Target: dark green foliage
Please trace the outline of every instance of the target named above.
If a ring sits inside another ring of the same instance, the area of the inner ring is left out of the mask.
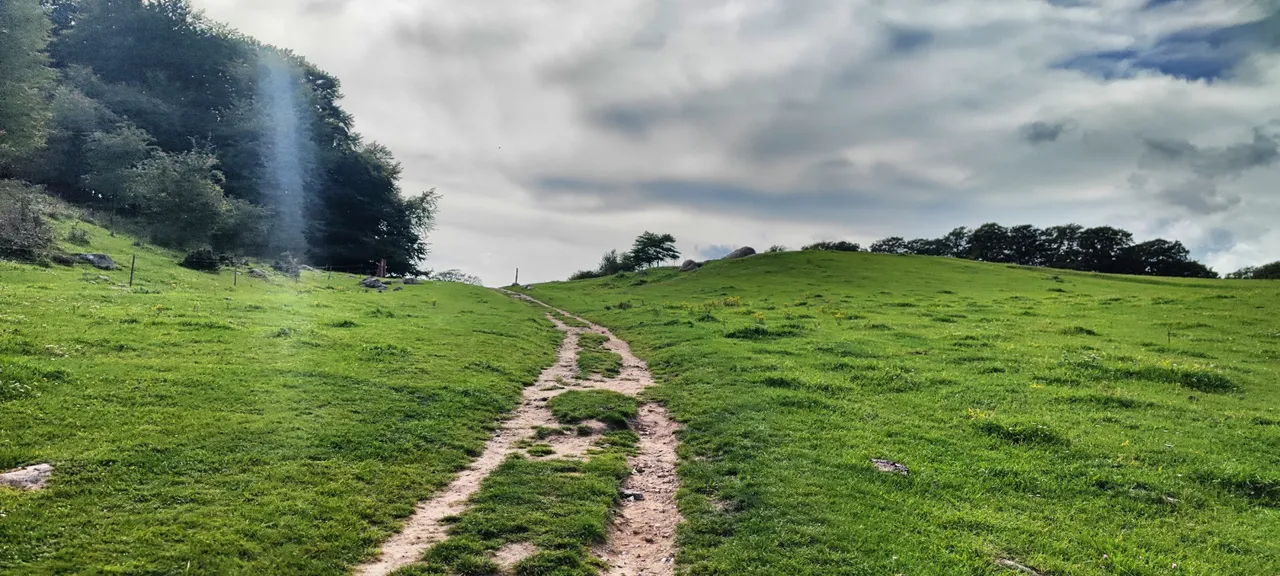
[[[675,247],[675,237],[670,234],[657,234],[645,230],[635,241],[631,250],[628,255],[637,268],[646,268],[680,258],[680,253]]]
[[[180,265],[186,268],[194,270],[211,271],[218,271],[222,263],[222,257],[209,248],[200,248],[190,252],[185,256]]]
[[[1132,233],[1107,226],[1086,229],[1075,224],[1052,227],[1042,230],[1026,224],[1009,228],[989,222],[972,230],[961,227],[938,239],[919,239],[907,241],[900,237],[885,238],[872,244],[871,252],[879,253],[945,256],[981,261],[1121,274],[1202,278],[1216,278],[1217,274],[1203,265],[1190,259],[1190,251],[1179,242],[1158,239],[1134,245]]]
[[[802,250],[807,251],[830,251],[853,252],[862,252],[862,247],[858,244],[845,241],[827,241],[811,244],[803,247]]]
[[[1228,279],[1265,280],[1280,280],[1280,261],[1254,267],[1247,267],[1232,273],[1227,276]]]
[[[39,0],[4,0],[0,5],[0,101],[0,179],[8,176],[6,166],[17,158],[41,147],[45,140],[49,109],[47,94],[54,78],[44,51],[49,39],[50,22],[44,16]]]
[[[547,404],[548,408],[559,422],[566,424],[576,424],[586,420],[596,420],[617,428],[627,427],[627,420],[636,416],[638,408],[638,404],[635,398],[615,392],[604,390],[590,390],[586,391],[570,390],[551,399]]]
[[[11,172],[45,186],[65,199],[109,212],[116,219],[140,221],[158,244],[180,248],[208,245],[219,251],[264,256],[288,250],[317,265],[369,272],[384,258],[391,274],[413,273],[428,252],[424,236],[432,228],[437,196],[432,192],[406,197],[399,188],[400,168],[385,147],[363,141],[352,129],[352,118],[337,104],[340,94],[338,81],[295,54],[265,45],[206,19],[185,0],[46,0],[48,19],[35,0],[17,0],[0,5],[0,28],[19,43],[0,42],[0,50],[13,47],[15,54],[0,53],[0,178]],[[53,76],[45,66],[50,18],[55,34],[48,47],[59,85],[46,97]]]
[[[40,190],[20,182],[8,180],[0,180],[0,258],[28,261],[39,261],[45,257],[54,244],[54,232],[43,216],[40,207],[46,201]]]

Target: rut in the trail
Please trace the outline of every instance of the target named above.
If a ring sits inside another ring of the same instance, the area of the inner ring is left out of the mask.
[[[581,319],[589,328],[569,327],[549,313],[548,318],[565,334],[556,363],[542,372],[536,384],[524,390],[521,404],[488,443],[480,457],[435,497],[420,503],[402,531],[386,542],[377,560],[357,567],[354,572],[360,576],[383,576],[418,561],[429,547],[448,538],[443,519],[463,512],[470,497],[477,492],[482,481],[510,455],[519,441],[533,437],[536,427],[554,427],[558,424],[546,406],[546,401],[566,390],[560,383],[575,381],[579,335],[590,330],[608,337],[605,347],[621,355],[624,365],[618,377],[577,381],[578,389],[604,389],[634,396],[654,383],[645,363],[633,355],[627,343],[614,337],[608,330]],[[610,527],[608,542],[594,550],[609,566],[606,576],[669,576],[674,574],[675,528],[681,519],[674,500],[678,482],[675,470],[678,427],[659,405],[643,405],[634,425],[640,438],[638,455],[631,459],[632,473],[624,482],[624,490],[642,494],[644,499],[626,499]],[[543,440],[551,444],[560,458],[583,458],[596,438],[560,435]],[[508,295],[551,308],[527,296],[503,290]]]

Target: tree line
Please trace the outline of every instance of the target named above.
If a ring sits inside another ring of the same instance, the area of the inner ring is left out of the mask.
[[[400,189],[401,168],[388,149],[355,133],[352,117],[339,104],[340,81],[289,50],[269,46],[205,18],[185,0],[5,0],[0,3],[0,153],[0,178],[31,182],[72,203],[90,208],[122,225],[137,226],[155,242],[168,247],[274,257],[284,252],[302,256],[313,265],[355,270],[385,258],[392,274],[412,273],[429,250],[424,237],[433,224],[438,196],[432,190],[405,198]]]

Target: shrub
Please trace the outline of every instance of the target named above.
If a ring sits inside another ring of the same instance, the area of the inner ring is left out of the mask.
[[[87,230],[80,228],[77,226],[73,226],[73,228],[67,233],[66,240],[71,243],[83,246],[87,246],[90,245],[90,237]]]
[[[859,252],[863,251],[861,246],[856,243],[852,243],[845,241],[827,241],[815,243],[804,247],[801,250],[808,251],[831,251],[854,252]]]
[[[38,261],[44,258],[54,243],[54,231],[43,218],[40,209],[43,199],[40,189],[15,181],[0,181],[0,257],[28,261]]]
[[[210,248],[199,248],[188,253],[179,265],[189,269],[205,271],[218,271],[221,265],[221,257]]]

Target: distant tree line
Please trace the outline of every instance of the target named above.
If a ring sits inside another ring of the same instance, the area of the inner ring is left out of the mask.
[[[301,255],[313,265],[357,270],[385,258],[391,273],[411,273],[428,252],[425,238],[435,216],[437,195],[432,191],[404,198],[399,187],[401,168],[386,147],[365,140],[353,130],[353,117],[339,106],[339,80],[288,50],[268,46],[206,19],[185,0],[2,0],[0,10],[0,178],[31,182],[66,200],[141,228],[153,241],[169,247],[273,257],[285,251]]]
[[[579,271],[570,276],[569,280],[576,280],[609,276],[622,272],[630,272],[660,265],[665,262],[676,260],[680,257],[680,253],[675,247],[675,238],[670,234],[658,234],[646,231],[636,238],[630,251],[620,253],[616,249],[605,253],[596,269]]]
[[[1260,280],[1280,280],[1280,261],[1279,261],[1260,266],[1250,266],[1229,274],[1225,277],[1229,279]]]
[[[1157,276],[1204,278],[1217,278],[1218,274],[1204,265],[1191,259],[1189,250],[1180,242],[1159,239],[1135,244],[1132,233],[1121,229],[1106,226],[1089,228],[1071,224],[1040,229],[1030,225],[1006,227],[993,222],[971,229],[960,226],[940,238],[907,240],[901,237],[884,238],[872,244],[868,250],[875,253],[943,256],[973,260],[1106,273]],[[809,250],[861,251],[859,245],[841,241],[817,243],[803,248]]]

